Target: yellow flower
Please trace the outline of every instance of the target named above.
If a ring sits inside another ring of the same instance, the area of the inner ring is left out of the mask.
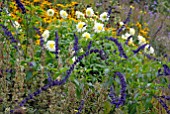
[[[76,26],[78,32],[82,32],[86,30],[86,23],[84,22],[79,22]]]
[[[40,45],[40,39],[39,39],[37,40],[36,41],[36,45]]]
[[[138,28],[139,29],[143,28],[142,27],[142,26],[138,21],[136,25]]]
[[[60,12],[60,16],[65,19],[69,16],[68,15],[66,11],[62,10]]]
[[[86,32],[82,34],[82,37],[86,38],[86,40],[87,40],[92,37],[91,36],[89,33]]]

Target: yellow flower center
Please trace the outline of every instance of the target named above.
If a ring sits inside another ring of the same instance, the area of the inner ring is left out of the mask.
[[[103,28],[102,26],[98,26],[97,29],[101,31]]]
[[[66,14],[68,13],[64,12],[61,14],[66,17],[68,15]]]
[[[89,39],[90,38],[90,34],[85,34],[86,39]]]
[[[90,15],[91,15],[91,11],[89,10],[87,10],[87,14]]]
[[[84,25],[83,23],[79,23],[78,26],[79,29],[82,29]]]
[[[142,42],[146,42],[145,38],[142,38],[141,40]]]
[[[49,44],[50,49],[51,48],[54,48],[54,44],[52,43],[53,44]]]

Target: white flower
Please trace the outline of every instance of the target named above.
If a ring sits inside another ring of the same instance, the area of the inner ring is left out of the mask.
[[[73,56],[72,61],[75,62],[76,58],[74,57]]]
[[[20,28],[20,24],[16,21],[14,21],[14,24],[13,24],[16,29]]]
[[[86,40],[92,37],[91,36],[89,33],[86,32],[82,34],[82,37],[86,38]]]
[[[49,40],[46,44],[46,49],[52,52],[55,52],[55,41]]]
[[[96,31],[98,33],[104,31],[104,24],[99,23],[95,22],[95,24],[93,28],[95,33]]]
[[[50,33],[49,30],[45,30],[42,35],[44,41],[46,42],[48,37],[49,37]]]
[[[142,45],[146,43],[146,39],[142,36],[139,35],[138,37],[139,43],[139,45]]]
[[[87,8],[86,11],[86,16],[91,17],[94,15],[94,12],[92,8]]]
[[[85,51],[81,48],[80,51],[82,53]]]
[[[119,22],[119,25],[122,26],[124,25],[124,22]]]
[[[76,11],[75,16],[76,14],[77,18],[84,18],[84,14],[82,12],[78,11]]]
[[[47,11],[47,15],[50,16],[54,16],[54,12],[55,13],[53,9],[48,9]]]
[[[86,23],[84,22],[79,22],[76,26],[76,27],[78,31],[78,32],[82,32],[86,30]]]
[[[131,39],[129,40],[128,44],[132,44],[133,46],[133,38],[129,38]]]
[[[130,38],[131,35],[129,33],[125,33],[125,35],[122,35],[122,39],[127,40],[129,36]]]
[[[130,28],[129,32],[130,32],[131,35],[135,35],[135,29],[134,28]]]
[[[66,19],[68,15],[66,11],[62,10],[60,12],[60,16],[65,19]]]
[[[100,16],[100,18],[99,18],[102,22],[107,21],[109,20],[108,15],[108,13],[107,12],[103,12]]]
[[[144,51],[146,53],[150,54],[154,54],[154,48],[151,46],[150,45],[146,45]]]

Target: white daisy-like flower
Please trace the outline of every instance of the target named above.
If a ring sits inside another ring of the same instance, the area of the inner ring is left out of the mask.
[[[129,36],[130,38],[131,34],[127,33],[124,33],[126,34],[122,35],[122,39],[127,40]]]
[[[146,53],[150,54],[154,54],[154,48],[151,46],[150,45],[146,45],[144,51]]]
[[[85,18],[83,13],[79,11],[76,11],[75,15],[76,15],[78,19],[81,18]]]
[[[95,24],[93,28],[95,33],[96,31],[98,33],[104,31],[104,24],[95,22]]]
[[[47,15],[50,16],[54,16],[54,12],[55,13],[53,9],[48,9],[47,11]]]
[[[45,30],[42,35],[44,41],[46,42],[48,38],[50,35],[50,34],[49,30]]]
[[[91,36],[88,32],[86,32],[82,34],[82,37],[86,38],[86,40],[87,40],[92,37]]]
[[[74,57],[73,56],[72,61],[75,62],[76,58]]]
[[[81,48],[80,51],[82,53],[85,51]]]
[[[103,12],[100,16],[100,18],[99,18],[102,22],[107,21],[109,20],[108,15],[108,13],[107,12]]]
[[[78,32],[82,32],[86,30],[86,23],[84,22],[79,22],[76,26]]]
[[[13,24],[16,29],[20,28],[20,24],[16,21],[14,21],[14,24]]]
[[[146,39],[142,36],[139,35],[138,37],[139,43],[139,45],[142,45],[146,43]]]
[[[86,16],[91,17],[94,15],[94,12],[92,8],[90,7],[91,8],[87,8],[86,11]]]
[[[124,22],[119,22],[119,25],[122,26],[124,25]]]
[[[135,29],[134,28],[130,28],[129,31],[129,32],[131,35],[135,35]]]
[[[128,43],[129,45],[133,45],[133,38],[130,38],[129,42]]]
[[[60,16],[65,19],[66,19],[68,15],[66,11],[62,10],[60,12]]]
[[[52,52],[55,52],[55,41],[49,40],[46,44],[46,49]]]

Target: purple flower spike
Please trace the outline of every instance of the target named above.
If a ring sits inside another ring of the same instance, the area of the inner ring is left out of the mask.
[[[165,64],[163,65],[164,71],[164,75],[170,75],[170,68]]]
[[[22,14],[25,14],[26,12],[26,10],[24,6],[21,2],[20,0],[15,0],[15,1],[18,6],[22,11]]]
[[[113,91],[113,87],[110,88],[110,94],[109,95],[111,98],[112,99],[111,104],[115,104],[116,106],[116,108],[118,108],[125,103],[126,97],[126,88],[127,86],[124,75],[119,72],[116,72],[115,75],[117,75],[119,77],[121,85],[121,92],[120,90],[121,97],[120,98],[116,98],[116,97]]]
[[[159,102],[165,110],[166,110],[167,114],[170,114],[170,110],[169,110],[167,105],[166,104],[162,99],[157,96],[154,96]]]
[[[127,24],[130,20],[130,16],[132,13],[132,8],[130,8],[129,12],[126,19],[123,21],[124,23],[123,27],[122,25],[121,28],[117,30],[117,36],[120,36],[121,31],[124,29],[126,23]]]
[[[139,46],[137,50],[133,50],[134,54],[137,54],[140,50],[144,49],[146,45],[147,45],[149,44],[144,44],[140,46],[140,48]]]
[[[74,46],[74,51],[75,51],[74,55],[76,56],[76,55],[78,51],[78,38],[74,32],[74,41],[75,39]]]
[[[110,16],[112,12],[112,7],[110,7],[108,11],[108,13],[107,17],[111,17]]]
[[[126,41],[125,43],[127,46],[130,39],[131,38],[133,37],[131,36],[129,36]]]
[[[128,58],[124,51],[122,46],[121,43],[119,43],[117,39],[111,37],[106,39],[113,41],[116,45],[117,46],[120,53],[120,56],[125,58],[126,60]]]
[[[91,41],[88,45],[87,49],[88,47],[88,49],[83,55],[79,56],[76,60],[70,67],[71,68],[66,71],[66,76],[61,80],[60,81],[58,80],[51,81],[50,79],[47,79],[51,82],[47,84],[42,87],[36,91],[32,94],[31,94],[19,103],[19,107],[24,106],[24,105],[28,100],[33,99],[33,97],[37,96],[38,95],[43,91],[45,91],[49,88],[53,86],[58,85],[58,86],[64,84],[70,76],[76,65],[85,57],[92,53],[99,53],[100,55],[100,50],[96,49],[90,50],[91,45]],[[81,107],[79,109],[81,112],[84,102],[83,100],[81,103]],[[12,109],[11,112],[13,111]]]
[[[58,33],[57,31],[55,34],[56,38],[55,36],[55,47],[56,51],[55,49],[56,58],[58,58],[58,55],[59,51],[58,53],[59,48],[58,44],[59,46],[58,42],[59,38]]]
[[[75,114],[80,114],[83,108],[84,104],[84,100],[81,100],[80,107],[79,105],[78,112]]]
[[[1,24],[0,25],[1,26],[3,30],[5,35],[8,37],[9,37],[11,43],[17,43],[17,41],[12,34],[8,29],[7,27]],[[16,49],[19,47],[15,46]]]
[[[90,49],[92,45],[92,41],[90,41],[87,49],[90,50]]]

